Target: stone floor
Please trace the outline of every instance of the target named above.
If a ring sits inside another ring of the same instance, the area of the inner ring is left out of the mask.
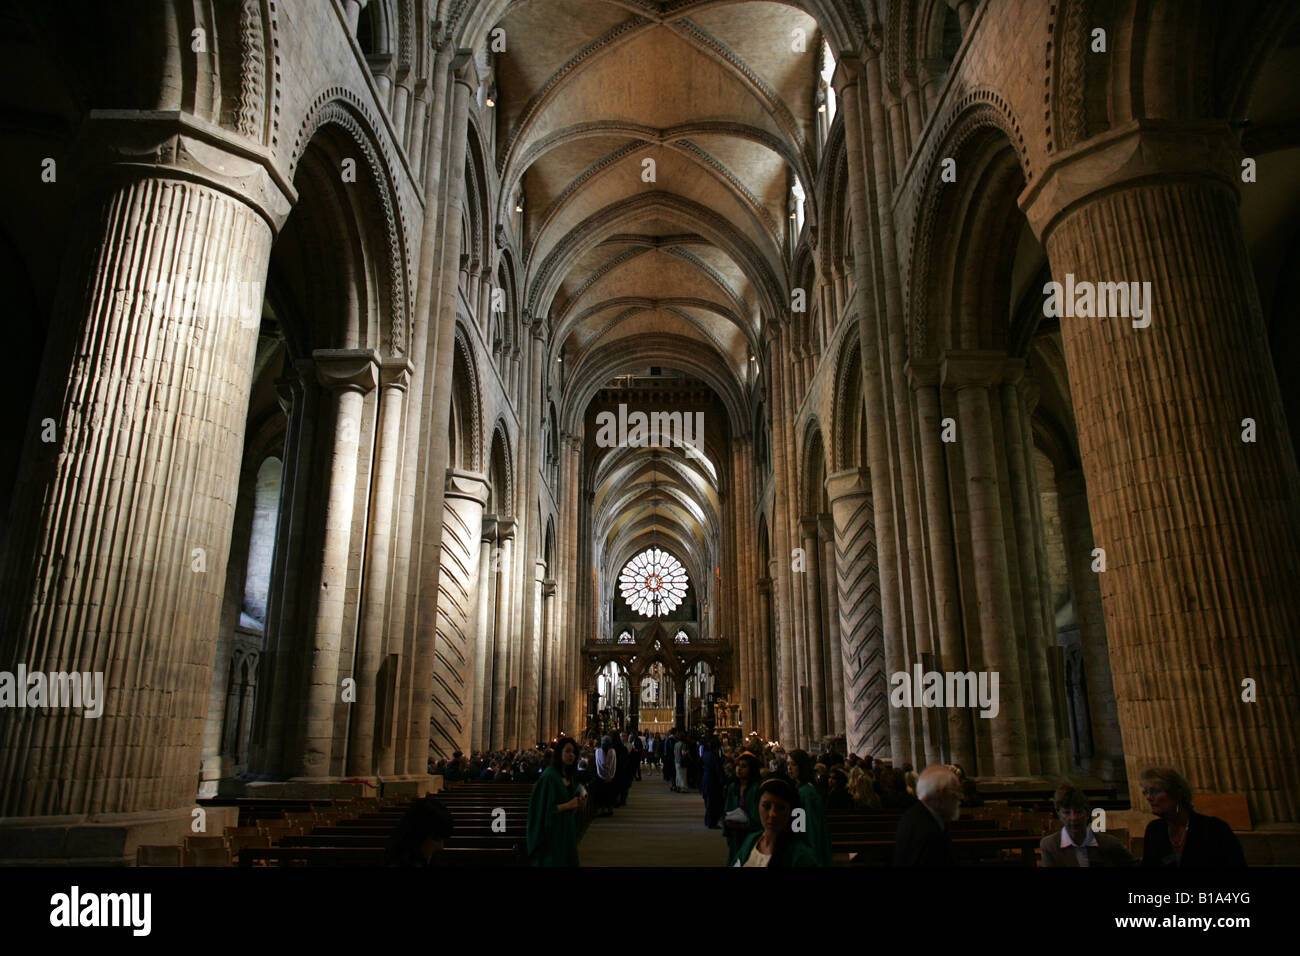
[[[721,831],[704,827],[704,802],[699,792],[673,793],[656,770],[643,772],[643,781],[633,783],[626,806],[616,810],[613,817],[593,819],[579,846],[579,859],[583,867],[712,867],[725,865],[727,850]]]

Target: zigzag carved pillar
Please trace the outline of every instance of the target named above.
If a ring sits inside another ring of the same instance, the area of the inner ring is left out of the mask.
[[[1100,585],[1132,798],[1138,803],[1138,771],[1153,763],[1175,765],[1198,790],[1246,793],[1255,822],[1300,822],[1300,673],[1296,637],[1300,630],[1300,484],[1234,190],[1263,188],[1241,184],[1236,140],[1224,124],[1155,124],[1142,120],[1060,157],[1022,201],[1034,229],[1042,239],[1057,281],[1151,283],[1145,318],[1060,318],[1095,541],[1107,554]],[[1242,701],[1244,679],[1256,681],[1256,702]],[[1245,418],[1253,419],[1256,441],[1242,441]]]
[[[90,186],[69,239],[23,460],[4,530],[5,551],[0,583],[0,656],[7,670],[101,673],[102,695],[58,708],[0,709],[0,852],[5,859],[124,862],[139,842],[171,841],[187,831],[198,775],[258,332],[258,316],[241,317],[238,300],[250,285],[260,298],[274,231],[289,207],[261,166],[168,126],[155,153],[144,149],[145,125],[128,134],[142,151],[104,180],[87,168],[80,181]],[[256,179],[267,210],[241,198],[235,175]],[[226,163],[220,174],[204,168],[196,156]],[[42,441],[44,418],[54,421],[55,441]]]
[[[449,758],[456,750],[467,751],[472,749],[476,663],[476,636],[483,514],[489,495],[488,482],[480,475],[448,468],[444,496],[444,515],[439,582],[437,632],[434,658],[433,703],[430,730],[432,752],[440,759]]]
[[[889,702],[872,502],[869,478],[864,471],[853,469],[830,475],[825,483],[834,521],[835,559],[847,745],[851,753],[886,758],[890,756]]]

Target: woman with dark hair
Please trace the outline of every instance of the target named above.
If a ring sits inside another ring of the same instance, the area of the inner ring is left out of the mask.
[[[734,863],[743,844],[749,836],[763,832],[758,810],[758,794],[760,781],[761,763],[755,755],[747,751],[738,756],[735,761],[735,779],[727,788],[724,806],[724,835],[728,849],[728,867]]]
[[[788,772],[798,789],[798,795],[805,812],[804,837],[819,866],[831,866],[833,861],[824,803],[814,783],[814,766],[810,755],[802,749],[795,749],[788,754]]]
[[[813,867],[819,865],[811,850],[791,829],[792,812],[799,806],[799,793],[791,782],[778,774],[767,778],[758,788],[758,813],[763,830],[749,836],[741,846],[732,865],[742,867]]]
[[[1192,787],[1173,767],[1155,767],[1144,770],[1140,776],[1142,791],[1157,818],[1148,824],[1144,837],[1142,866],[1196,868],[1202,867],[1233,868],[1246,866],[1243,849],[1238,839],[1226,822],[1220,818],[1195,813],[1192,803]]]
[[[527,851],[535,866],[577,866],[579,862],[577,850],[580,812],[586,801],[586,793],[576,782],[577,745],[573,739],[564,736],[555,743],[553,758],[532,789],[526,829]]]
[[[402,819],[387,848],[386,865],[392,867],[410,867],[425,868],[439,865],[439,855],[453,829],[453,820],[449,810],[440,800],[430,795],[415,800]]]

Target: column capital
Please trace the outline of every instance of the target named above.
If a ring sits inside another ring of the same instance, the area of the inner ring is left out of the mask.
[[[910,387],[914,390],[930,387],[935,387],[939,384],[940,376],[939,362],[935,360],[913,358],[908,360],[905,366],[905,371]]]
[[[829,474],[826,480],[825,486],[829,500],[832,504],[844,498],[870,494],[870,482],[869,473],[866,469],[853,468]]]
[[[816,539],[818,535],[818,517],[810,515],[800,516],[799,523],[800,531],[804,539]]]
[[[553,578],[545,578],[542,583],[543,589],[543,598],[549,598],[555,596],[558,589],[556,580]]]
[[[502,540],[512,540],[515,536],[518,525],[518,520],[511,518],[498,518],[497,522],[498,530],[498,537]]]
[[[273,235],[278,233],[299,197],[291,181],[278,166],[270,150],[234,132],[179,110],[90,110],[79,129],[78,149],[74,162],[80,170],[76,180],[94,184],[98,175],[187,179],[232,196],[247,204],[267,222]]]
[[[379,354],[372,349],[317,349],[312,354],[317,380],[322,387],[335,392],[355,391],[365,394],[376,387],[378,380]]]
[[[496,517],[492,515],[485,515],[482,520],[481,529],[481,540],[488,543],[493,543],[497,540],[498,534],[498,521]]]
[[[1238,195],[1241,147],[1229,126],[1224,121],[1197,121],[1136,119],[1056,156],[1035,184],[1023,191],[1019,203],[1040,243],[1046,246],[1049,235],[1073,210],[1120,187],[1157,183],[1164,185],[1180,181],[1214,182]]]
[[[944,386],[959,389],[967,387],[989,387],[1000,383],[1004,374],[1006,359],[1005,353],[994,350],[948,350],[943,355],[941,361],[941,379]]]
[[[451,58],[450,68],[453,79],[457,84],[465,86],[469,92],[474,93],[474,85],[477,80],[477,70],[474,63],[473,50],[462,48],[457,50]]]
[[[413,364],[408,358],[394,358],[380,361],[379,378],[380,388],[404,391],[408,388],[413,369]]]
[[[834,535],[834,525],[832,516],[829,514],[821,514],[816,518],[821,536],[829,541],[833,541]]]
[[[486,478],[480,474],[450,468],[446,470],[445,481],[445,497],[450,498],[457,498],[485,505],[490,496],[490,487]]]

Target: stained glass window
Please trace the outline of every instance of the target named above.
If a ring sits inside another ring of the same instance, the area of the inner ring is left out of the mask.
[[[670,613],[680,605],[687,592],[688,578],[685,569],[677,559],[668,553],[657,548],[650,548],[630,560],[619,575],[620,590],[624,599],[635,612],[645,617],[654,617]]]

